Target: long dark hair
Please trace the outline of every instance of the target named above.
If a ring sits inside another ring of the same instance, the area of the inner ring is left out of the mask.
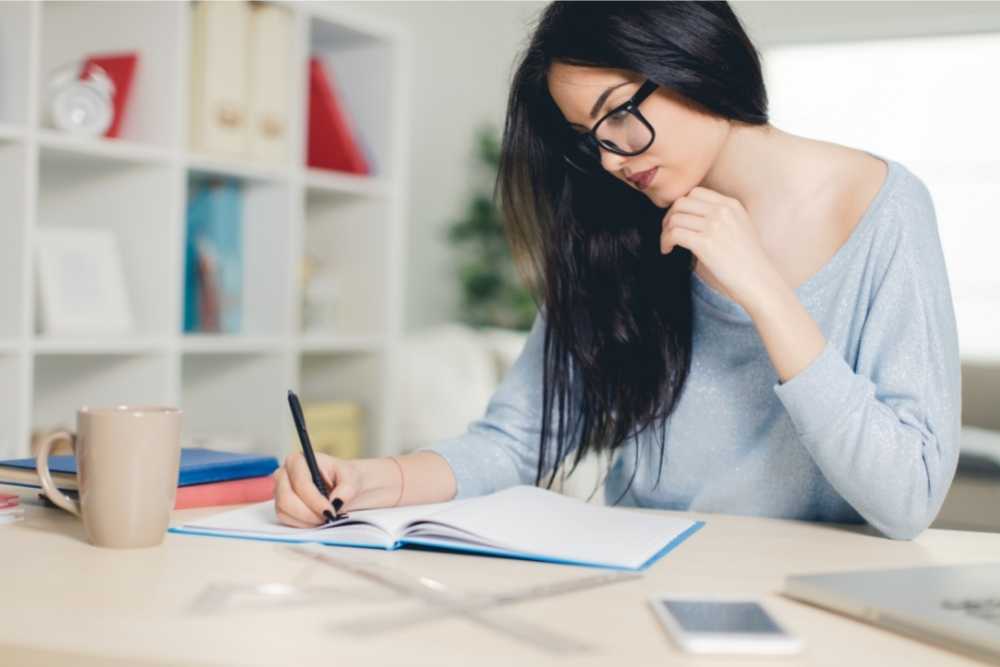
[[[553,2],[544,9],[514,74],[509,95],[495,191],[516,263],[545,319],[543,399],[536,486],[551,465],[550,488],[559,462],[575,447],[572,472],[587,451],[610,452],[661,419],[660,463],[662,467],[666,422],[685,384],[691,364],[692,332],[691,274],[695,257],[680,245],[667,255],[659,253],[660,223],[666,211],[610,174],[586,175],[575,171],[563,161],[560,142],[569,128],[548,90],[546,74],[554,60],[572,65],[630,70],[651,79],[687,105],[733,121],[757,125],[767,123],[767,100],[758,54],[727,2]]]

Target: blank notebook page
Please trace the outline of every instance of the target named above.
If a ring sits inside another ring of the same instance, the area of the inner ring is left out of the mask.
[[[622,563],[639,566],[693,525],[691,520],[631,510],[594,505],[550,491],[522,484],[485,496],[467,499],[434,515],[433,521],[457,527],[480,537],[482,541],[504,549],[543,555],[559,559],[584,559],[597,562]]]

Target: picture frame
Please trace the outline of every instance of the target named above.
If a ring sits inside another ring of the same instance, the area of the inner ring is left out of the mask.
[[[128,297],[123,269],[116,236],[112,230],[97,228],[41,228],[36,231],[35,240],[39,302],[38,325],[41,334],[55,336],[108,335],[126,335],[134,332],[134,321]]]

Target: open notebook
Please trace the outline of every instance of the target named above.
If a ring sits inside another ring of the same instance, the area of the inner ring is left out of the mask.
[[[171,527],[169,532],[294,542],[314,542],[332,545],[395,549],[411,544],[460,552],[479,553],[561,563],[642,571],[698,530],[704,523],[657,513],[594,505],[544,489],[526,485],[512,487],[492,494],[442,503],[353,511],[350,516],[315,528],[292,528],[279,522],[272,501],[256,504]]]

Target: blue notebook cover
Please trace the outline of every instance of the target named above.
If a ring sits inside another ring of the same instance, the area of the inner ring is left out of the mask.
[[[280,466],[275,457],[213,450],[201,448],[182,448],[181,455],[178,486],[186,486],[269,475]],[[76,474],[75,457],[71,455],[49,456],[49,468],[51,472]],[[36,461],[32,458],[17,459],[0,461],[0,466],[36,470]]]
[[[592,561],[542,556],[528,552],[509,550],[482,545],[462,544],[455,542],[425,538],[403,538],[388,546],[373,543],[341,542],[333,540],[312,540],[298,539],[288,536],[266,536],[238,534],[224,531],[177,526],[167,528],[171,533],[263,541],[294,543],[316,543],[331,546],[340,546],[379,549],[391,551],[406,547],[454,553],[482,555],[560,564],[629,571],[644,571],[702,528],[706,522],[696,520],[688,529],[671,540],[640,566],[635,568]]]

